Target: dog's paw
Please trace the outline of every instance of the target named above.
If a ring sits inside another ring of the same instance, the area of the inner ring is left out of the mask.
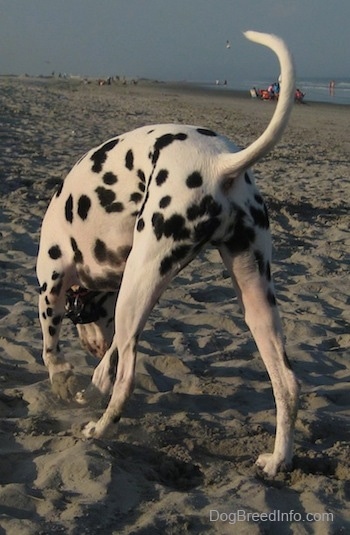
[[[76,392],[75,397],[75,401],[81,405],[87,405],[99,408],[103,407],[106,404],[108,397],[100,392],[98,388],[97,388],[91,383],[87,388]]]
[[[83,435],[87,438],[98,438],[96,431],[97,422],[93,421],[91,421],[87,423],[82,430]]]
[[[275,477],[278,471],[282,471],[284,472],[289,470],[291,466],[291,463],[285,461],[277,458],[271,453],[260,454],[255,464],[263,471],[263,473],[269,477]]]
[[[97,422],[93,421],[88,422],[82,429],[82,434],[87,438],[110,438],[115,435],[115,434],[119,426],[116,425],[120,418],[120,416],[116,417],[117,416],[111,414],[108,408]]]
[[[85,389],[82,390],[77,392],[75,396],[75,401],[81,405],[86,405],[88,402],[85,395]]]
[[[62,371],[54,374],[51,379],[52,390],[54,394],[65,401],[71,401],[75,396],[77,392],[81,387],[77,378],[70,369],[66,371]]]

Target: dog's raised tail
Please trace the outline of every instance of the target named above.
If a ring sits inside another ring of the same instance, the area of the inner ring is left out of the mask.
[[[275,35],[256,32],[254,31],[248,31],[243,34],[250,40],[270,48],[277,56],[279,60],[281,73],[279,98],[272,118],[268,126],[261,136],[254,142],[246,148],[236,153],[222,156],[221,169],[223,176],[234,178],[243,172],[266,155],[267,155],[280,139],[286,126],[294,103],[295,87],[295,73],[292,55],[283,40]]]

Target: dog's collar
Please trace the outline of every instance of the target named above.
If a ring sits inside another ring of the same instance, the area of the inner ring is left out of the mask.
[[[98,296],[100,292],[91,291],[79,286],[75,286],[66,291],[65,317],[69,318],[73,323],[75,325],[92,323],[96,321],[101,317],[99,305],[94,301],[94,297]]]

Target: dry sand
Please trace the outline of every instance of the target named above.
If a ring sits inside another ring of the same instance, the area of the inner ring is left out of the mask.
[[[85,441],[79,431],[82,424],[98,414],[100,409],[82,408],[54,398],[41,358],[41,334],[37,317],[37,286],[35,270],[39,228],[49,200],[56,186],[83,152],[110,137],[145,124],[171,121],[205,126],[226,134],[243,147],[263,132],[275,105],[216,91],[198,91],[161,84],[141,83],[136,86],[102,86],[65,81],[1,78],[0,82],[1,188],[0,399],[0,534],[181,534],[185,533],[292,534],[335,534],[348,532],[350,526],[349,371],[349,253],[350,249],[349,216],[349,138],[350,108],[317,104],[296,105],[287,132],[275,151],[256,167],[257,181],[268,203],[274,238],[274,272],[289,354],[302,385],[301,407],[297,423],[294,470],[269,481],[260,477],[253,464],[259,453],[272,449],[275,419],[274,403],[267,375],[241,314],[229,280],[216,251],[208,250],[181,273],[153,310],[140,343],[137,370],[137,387],[114,439]],[[65,324],[61,346],[81,373],[89,377],[95,361],[81,349],[73,326]],[[274,513],[267,522],[264,516],[243,521],[249,513]],[[223,516],[241,510],[239,521],[234,525],[234,516]],[[288,513],[289,521],[276,521],[281,513]],[[314,523],[306,515],[317,514]]]

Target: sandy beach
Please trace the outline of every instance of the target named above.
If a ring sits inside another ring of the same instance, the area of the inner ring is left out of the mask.
[[[0,174],[0,534],[13,535],[86,534],[143,535],[168,534],[336,534],[347,533],[350,527],[350,400],[349,391],[350,215],[349,139],[350,107],[309,103],[296,105],[282,141],[255,169],[258,185],[269,207],[274,244],[274,277],[290,360],[303,387],[296,429],[294,469],[271,480],[261,477],[254,464],[258,454],[272,449],[276,413],[270,382],[238,306],[232,285],[216,250],[209,249],[191,263],[168,288],[150,316],[139,345],[136,388],[115,436],[102,440],[85,440],[80,431],[82,424],[99,415],[102,410],[64,402],[54,397],[41,357],[42,343],[37,308],[37,284],[35,268],[40,226],[50,198],[74,163],[89,149],[115,135],[146,124],[173,122],[204,126],[225,134],[242,147],[254,141],[267,125],[276,104],[250,99],[248,95],[174,84],[140,81],[136,86],[84,84],[80,81],[0,77]],[[96,361],[81,348],[74,326],[66,321],[60,344],[80,374],[90,377]]]

